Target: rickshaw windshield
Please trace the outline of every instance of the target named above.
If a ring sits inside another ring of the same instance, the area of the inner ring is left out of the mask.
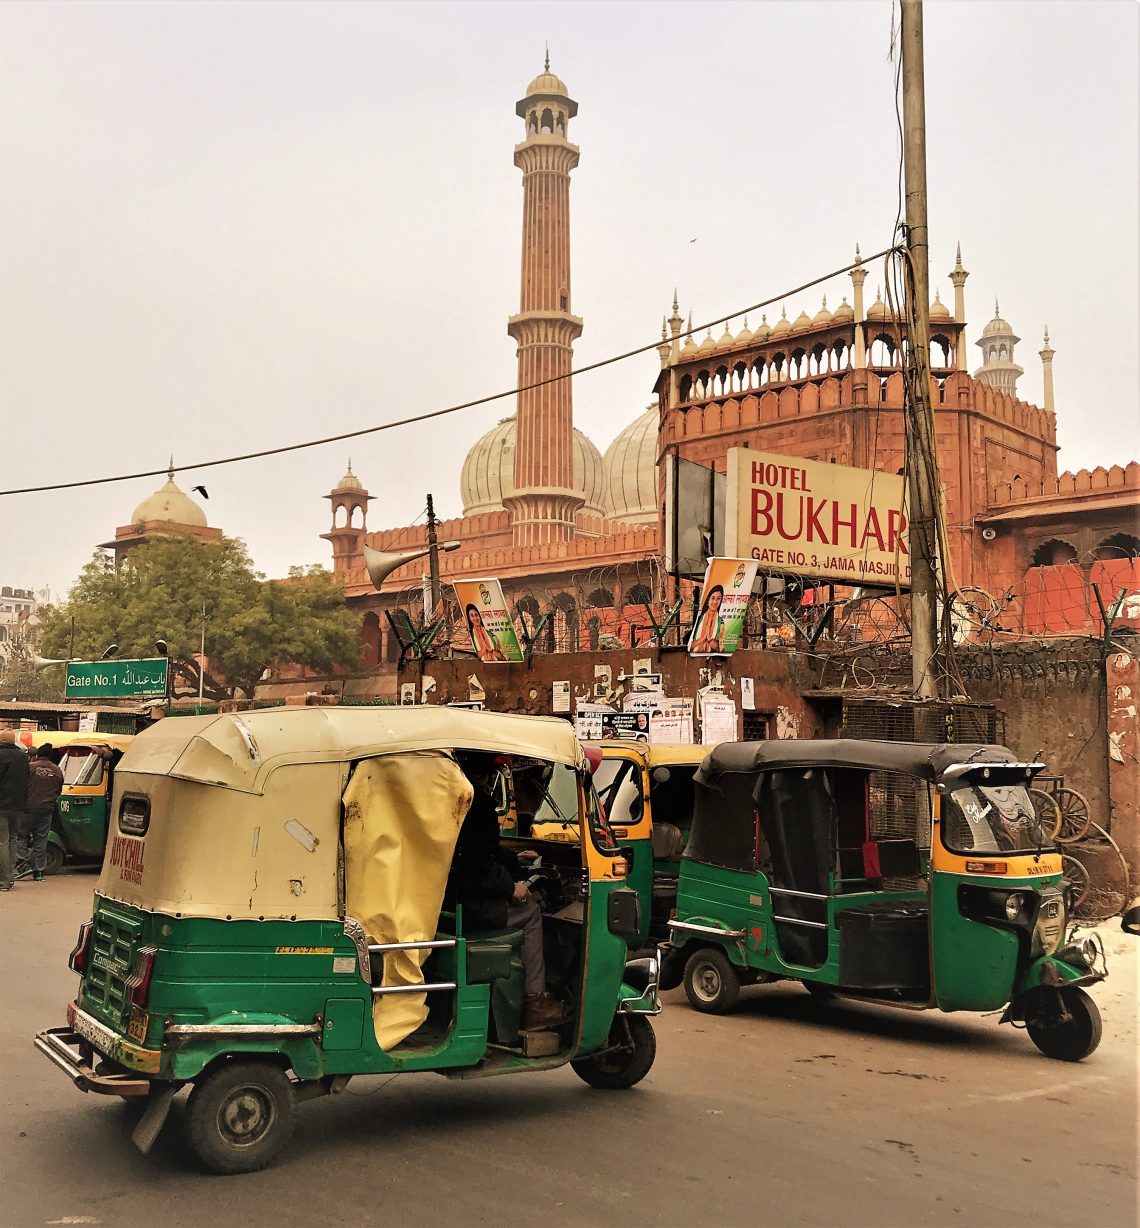
[[[88,747],[75,746],[62,749],[60,765],[64,778],[64,786],[97,786],[103,781],[104,763],[102,755]]]
[[[565,831],[577,838],[579,834],[579,773],[573,765],[555,763],[541,764],[541,771],[516,769],[515,782],[520,798],[529,793],[534,795],[534,825],[557,824]],[[593,842],[600,848],[612,847],[613,842],[602,814],[592,779],[587,774],[582,781],[585,795],[585,807],[589,831]]]
[[[1033,852],[1052,845],[1051,833],[1039,818],[1026,788],[1021,785],[996,785],[992,786],[965,786],[946,794],[943,805],[942,838],[948,849],[962,853],[988,853]]]

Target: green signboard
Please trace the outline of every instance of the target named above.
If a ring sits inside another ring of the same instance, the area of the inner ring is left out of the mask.
[[[67,666],[65,698],[72,699],[117,698],[161,698],[167,695],[168,662],[166,658],[110,660],[87,662],[69,662]]]

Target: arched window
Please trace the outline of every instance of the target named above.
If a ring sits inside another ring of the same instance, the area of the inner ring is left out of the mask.
[[[1132,559],[1140,557],[1140,538],[1132,534],[1122,532],[1113,535],[1100,542],[1094,552],[1097,561],[1108,561],[1114,559],[1125,558]]]
[[[597,587],[589,595],[587,601],[590,608],[611,608],[614,604],[614,599],[612,591],[604,587]]]
[[[1072,544],[1060,539],[1051,539],[1040,544],[1033,552],[1030,562],[1030,567],[1056,566],[1078,562],[1078,552]]]
[[[518,600],[517,607],[521,621],[529,636],[533,636],[540,617],[540,609],[538,601],[532,595],[525,595]]]
[[[555,595],[553,602],[553,616],[550,623],[549,652],[573,652],[578,650],[579,643],[578,630],[579,626],[577,606],[573,597],[568,592]]]
[[[627,605],[649,605],[652,601],[652,594],[649,586],[642,584],[637,584],[631,587],[625,599]]]
[[[369,669],[375,668],[379,664],[381,647],[381,632],[379,616],[374,612],[370,611],[364,615],[360,634],[362,663],[364,668]]]
[[[597,651],[599,644],[601,628],[601,619],[596,615],[589,618],[587,623],[589,647],[591,651]]]

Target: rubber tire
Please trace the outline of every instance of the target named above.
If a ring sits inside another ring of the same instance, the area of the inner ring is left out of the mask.
[[[608,1090],[625,1089],[632,1087],[643,1079],[653,1064],[656,1052],[656,1037],[650,1020],[645,1014],[616,1015],[610,1034],[610,1043],[624,1043],[624,1025],[628,1024],[632,1046],[616,1052],[592,1055],[572,1061],[571,1066],[575,1073],[591,1087]]]
[[[64,853],[59,847],[53,844],[49,843],[46,851],[45,874],[51,875],[57,873],[63,868],[64,860]]]
[[[1057,991],[1072,1019],[1064,1025],[1045,1026],[1026,1020],[1026,1029],[1035,1046],[1047,1057],[1062,1061],[1077,1062],[1090,1055],[1099,1045],[1102,1035],[1102,1020],[1096,1002],[1080,987],[1063,987]]]
[[[684,987],[689,1003],[696,1009],[705,1013],[721,1014],[731,1011],[737,1003],[741,986],[737,972],[723,951],[718,948],[707,947],[697,950],[687,958],[684,973]],[[699,982],[697,977],[705,978],[705,985]]]
[[[259,1171],[269,1165],[289,1142],[295,1126],[296,1098],[293,1085],[282,1069],[271,1062],[234,1060],[217,1067],[195,1084],[186,1107],[185,1125],[188,1144],[196,1159],[209,1171],[227,1175]],[[271,1112],[270,1121],[261,1134],[251,1142],[239,1144],[225,1138],[221,1117],[228,1103],[243,1090],[249,1091],[263,1101],[262,1109]]]
[[[836,993],[836,988],[826,983],[805,981],[801,982],[812,998],[822,1002],[827,1001],[835,997]]]

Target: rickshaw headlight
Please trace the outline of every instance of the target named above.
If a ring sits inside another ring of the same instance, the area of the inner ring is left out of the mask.
[[[1006,899],[1004,909],[1007,920],[1011,922],[1016,921],[1021,914],[1024,904],[1024,896],[1020,893],[1015,892],[1010,894]]]

